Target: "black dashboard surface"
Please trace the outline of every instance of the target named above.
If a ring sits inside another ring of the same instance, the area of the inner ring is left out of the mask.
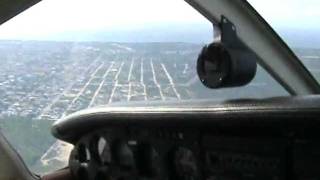
[[[56,122],[53,126],[52,131],[55,137],[75,145],[70,157],[69,165],[74,175],[79,179],[120,179],[211,179],[315,179],[320,177],[320,147],[319,134],[320,96],[307,96],[305,97],[285,97],[256,100],[238,100],[215,104],[209,101],[169,103],[150,103],[118,104],[81,111],[66,117]]]

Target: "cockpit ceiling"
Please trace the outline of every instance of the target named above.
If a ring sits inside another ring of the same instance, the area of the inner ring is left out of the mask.
[[[13,17],[37,3],[41,1],[42,0],[1,0],[0,3],[0,24],[2,24]]]

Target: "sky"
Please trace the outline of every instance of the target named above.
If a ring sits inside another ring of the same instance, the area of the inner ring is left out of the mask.
[[[147,26],[166,24],[205,24],[207,28],[211,28],[210,23],[201,15],[185,2],[182,0],[44,0],[0,26],[0,39],[37,39],[37,37],[44,37],[65,32],[108,31],[115,31],[123,29],[138,29]],[[271,25],[277,28],[316,29],[320,29],[320,0],[248,0],[263,16]]]
[[[285,28],[306,29],[316,29],[320,30],[320,0],[247,0],[271,25],[277,28]]]
[[[32,7],[4,24],[0,28],[0,37],[11,36],[21,36],[30,35],[32,36],[64,32],[65,31],[76,31],[113,30],[129,28],[138,28],[142,25],[168,23],[191,23],[189,24],[200,22],[210,24],[207,20],[190,6],[182,0],[43,0],[43,1]]]

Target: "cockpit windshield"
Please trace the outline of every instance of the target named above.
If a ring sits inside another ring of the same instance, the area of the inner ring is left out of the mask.
[[[259,65],[256,76],[252,82],[244,87],[213,90],[202,85],[197,76],[196,67],[197,58],[203,46],[213,41],[213,31],[212,24],[204,17],[182,0],[44,0],[0,26],[0,57],[1,61],[0,74],[0,126],[5,135],[21,155],[28,166],[36,173],[42,173],[61,168],[67,165],[68,154],[70,150],[70,145],[54,140],[50,133],[49,128],[54,121],[79,110],[115,103],[124,103],[164,101],[181,101],[188,103],[204,99],[211,99],[212,103],[241,98],[264,98],[278,96],[289,96],[288,92],[263,69]],[[319,58],[320,52],[309,46],[297,47],[296,52],[306,59],[306,66],[309,62],[317,72],[317,65],[313,65]],[[266,2],[253,0],[257,6]]]

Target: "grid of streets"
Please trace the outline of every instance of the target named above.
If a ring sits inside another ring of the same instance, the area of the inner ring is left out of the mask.
[[[79,47],[72,47],[73,54],[70,56],[77,60],[72,61],[63,72],[59,72],[55,65],[49,69],[43,69],[48,67],[41,67],[42,64],[33,64],[43,71],[38,81],[33,81],[32,87],[27,86],[19,88],[21,91],[14,90],[10,83],[14,84],[18,81],[19,75],[14,75],[2,84],[3,91],[9,96],[4,97],[1,109],[1,115],[6,116],[15,115],[28,116],[33,119],[56,120],[74,112],[87,108],[104,105],[115,102],[132,101],[182,100],[183,99],[191,99],[192,93],[188,92],[188,82],[196,77],[194,71],[191,71],[189,62],[187,61],[180,63],[176,62],[172,63],[165,59],[161,59],[161,54],[149,55],[144,54],[125,46],[111,43],[109,51],[102,52],[97,48],[90,46],[76,45]],[[176,53],[193,54],[198,52],[194,50],[172,52],[164,51],[164,54]],[[39,70],[31,72],[31,76],[37,73]],[[56,54],[63,59],[63,54]],[[26,91],[26,87],[31,90]],[[82,61],[78,59],[82,57]]]
[[[177,43],[161,44],[128,44],[106,43],[67,43],[37,42],[1,42],[0,47],[0,55],[8,60],[6,66],[0,70],[0,110],[2,116],[24,116],[31,119],[46,120],[56,120],[79,110],[108,104],[115,102],[138,101],[156,101],[181,100],[210,98],[215,100],[228,99],[235,97],[252,97],[271,96],[279,93],[276,87],[266,85],[271,83],[278,85],[269,77],[262,77],[241,90],[219,90],[211,91],[202,86],[197,77],[195,64],[201,45]],[[257,87],[261,91],[256,91]]]
[[[147,102],[154,101],[175,101],[201,99],[211,99],[215,101],[220,100],[245,97],[257,98],[283,95],[287,95],[283,88],[278,84],[264,71],[259,66],[256,78],[247,87],[218,90],[210,90],[204,87],[197,78],[196,70],[196,60],[202,45],[182,43],[103,43],[95,42],[91,43],[12,41],[1,41],[0,46],[0,55],[3,65],[0,71],[0,106],[1,118],[5,119],[11,116],[26,117],[31,120],[57,120],[74,112],[84,109],[108,104],[116,102],[143,101]],[[44,166],[49,165],[53,161],[60,161],[66,163],[71,146],[58,140],[42,154],[39,162]],[[298,55],[303,59],[307,66],[312,65],[312,71],[318,80],[320,76],[319,52],[301,50],[297,50]]]

